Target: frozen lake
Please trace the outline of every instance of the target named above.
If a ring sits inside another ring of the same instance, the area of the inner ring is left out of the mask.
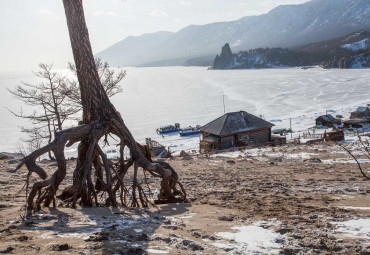
[[[127,76],[122,82],[123,92],[111,98],[114,104],[121,113],[127,125],[138,142],[144,143],[147,136],[171,147],[173,151],[198,148],[199,137],[186,138],[182,139],[177,135],[161,137],[156,134],[155,130],[160,126],[177,122],[184,127],[190,125],[205,124],[224,114],[222,99],[225,94],[226,112],[244,110],[256,115],[262,114],[267,120],[275,124],[277,128],[282,127],[289,127],[289,119],[292,118],[293,131],[302,130],[314,125],[314,118],[328,111],[333,114],[342,114],[349,118],[349,112],[359,106],[370,102],[369,90],[370,84],[370,69],[340,70],[326,70],[319,68],[304,70],[297,68],[279,69],[216,71],[207,69],[203,67],[164,67],[160,68],[126,68]],[[0,127],[0,151],[16,151],[20,136],[19,125],[28,125],[25,121],[15,117],[4,108],[8,107],[13,110],[31,110],[12,97],[6,88],[12,88],[22,81],[31,83],[36,81],[31,72],[0,72],[0,85],[2,89],[0,96],[0,114],[1,118]]]

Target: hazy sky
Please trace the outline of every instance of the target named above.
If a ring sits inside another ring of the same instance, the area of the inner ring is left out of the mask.
[[[309,0],[84,0],[84,7],[91,41],[94,53],[98,52],[128,36],[159,31],[176,31],[190,24],[204,24],[219,21],[235,20],[245,16],[262,14],[279,5],[286,4],[300,4]],[[0,70],[37,70],[38,62],[53,63],[59,68],[65,68],[67,62],[72,60],[72,56],[63,7],[62,0],[0,0]]]

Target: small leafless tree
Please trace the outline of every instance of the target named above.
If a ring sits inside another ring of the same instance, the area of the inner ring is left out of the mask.
[[[29,114],[25,114],[22,110],[18,113],[11,111],[15,116],[30,120],[35,127],[31,128],[21,127],[21,131],[29,136],[22,140],[30,151],[36,150],[35,143],[35,130],[41,135],[36,137],[42,141],[52,142],[54,132],[63,130],[63,125],[66,120],[78,120],[82,109],[80,92],[75,65],[69,63],[69,67],[71,71],[76,77],[76,79],[61,75],[53,70],[53,66],[41,63],[39,71],[33,73],[44,81],[37,85],[26,83],[18,86],[13,90],[9,90],[16,98],[22,101],[27,105],[39,108]],[[95,59],[100,79],[106,92],[109,97],[121,92],[122,88],[119,84],[126,74],[123,70],[116,71],[110,68],[108,63],[103,62],[99,59]],[[49,158],[54,159],[50,151]]]
[[[364,139],[360,136],[358,136],[359,140],[357,144],[359,149],[364,156],[369,160],[370,160],[370,142],[368,139]],[[361,173],[366,179],[370,180],[370,176],[367,175],[366,170],[364,170],[358,158],[354,154],[351,150],[342,144],[337,144],[341,147],[355,160]]]
[[[21,127],[22,132],[27,134],[27,138],[22,138],[21,141],[26,144],[25,152],[28,154],[28,152],[32,152],[41,148],[45,145],[48,138],[49,138],[48,134],[44,132],[44,130],[36,126],[31,127],[33,128],[27,128]]]
[[[24,141],[31,141],[34,134],[33,129],[39,129],[41,134],[45,129],[48,134],[44,139],[47,139],[49,144],[52,140],[55,132],[63,130],[63,123],[68,119],[69,119],[80,110],[68,104],[66,95],[62,93],[62,90],[65,86],[65,77],[53,71],[53,66],[41,63],[39,66],[40,70],[34,73],[36,77],[40,78],[42,82],[36,85],[22,82],[22,85],[19,85],[13,90],[8,89],[16,98],[28,105],[37,108],[31,113],[24,113],[22,109],[19,113],[10,110],[15,116],[30,120],[35,128],[29,129],[21,126],[22,132],[32,135]],[[52,158],[51,153],[49,153],[49,157]]]

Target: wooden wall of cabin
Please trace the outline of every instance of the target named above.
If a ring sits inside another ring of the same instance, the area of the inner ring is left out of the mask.
[[[220,150],[222,149],[221,146],[221,138],[219,137],[218,136],[219,140],[214,142],[216,143],[211,145],[213,148],[214,146],[216,150]],[[217,136],[210,134],[206,132],[202,132],[201,130],[201,140],[202,140],[210,136],[217,137]]]
[[[220,143],[221,150],[223,150],[231,148],[235,146],[235,137],[234,135],[230,135],[232,136],[222,137]]]
[[[254,142],[257,144],[266,144],[269,142],[271,142],[271,129],[269,128],[265,128],[267,129],[262,129],[253,131],[245,132],[247,133],[242,133],[238,134],[238,139],[242,139],[243,136],[246,135],[248,136],[248,141],[250,142]]]

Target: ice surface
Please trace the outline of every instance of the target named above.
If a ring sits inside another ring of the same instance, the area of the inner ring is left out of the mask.
[[[180,123],[183,127],[199,124],[203,125],[224,114],[222,97],[225,95],[226,112],[244,110],[256,115],[263,114],[267,120],[274,120],[275,128],[288,128],[291,118],[293,131],[302,131],[314,125],[315,118],[331,109],[333,115],[340,114],[349,117],[349,112],[369,102],[369,87],[370,74],[369,70],[338,70],[334,69],[326,70],[318,68],[303,70],[296,68],[252,70],[210,71],[203,67],[160,67],[156,68],[126,68],[127,76],[122,82],[123,93],[115,95],[111,100],[124,119],[126,124],[138,142],[145,143],[145,138],[150,137],[168,147],[174,152],[199,149],[199,136],[182,138],[177,134],[162,136],[157,135],[155,131],[158,127],[168,124]],[[22,135],[17,127],[23,125],[27,126],[28,122],[14,117],[4,107],[20,111],[20,103],[6,92],[0,94],[0,116],[4,121],[0,121],[0,151],[16,151],[19,139]],[[18,73],[0,72],[0,87],[14,88],[22,80],[29,83],[39,82],[29,73]],[[110,140],[111,146],[104,147],[105,151],[117,150],[116,141]],[[75,156],[76,146],[68,149],[67,157]],[[24,106],[22,110],[26,113],[34,110]],[[109,153],[110,158],[118,154]]]

